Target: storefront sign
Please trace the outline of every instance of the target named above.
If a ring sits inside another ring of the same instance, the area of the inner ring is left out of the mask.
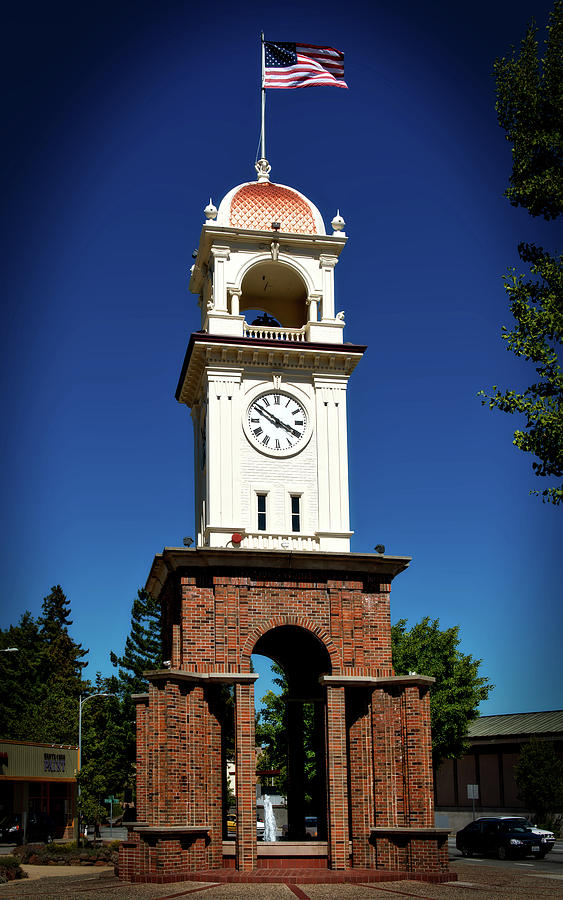
[[[44,761],[44,772],[65,772],[65,767],[66,759],[65,754],[48,753],[44,753],[43,757]]]

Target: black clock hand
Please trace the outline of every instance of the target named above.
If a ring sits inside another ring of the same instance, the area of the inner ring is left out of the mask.
[[[299,432],[291,426],[283,422],[270,412],[256,404],[256,409],[278,427],[280,427],[291,433],[297,437],[301,437],[301,433]]]

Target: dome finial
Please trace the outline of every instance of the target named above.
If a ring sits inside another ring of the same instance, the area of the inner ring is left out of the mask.
[[[214,219],[217,215],[218,210],[213,203],[210,197],[209,203],[204,210],[205,217],[209,221]]]
[[[266,158],[262,158],[255,164],[255,168],[258,176],[257,181],[260,182],[269,182],[270,176],[271,167]]]
[[[337,236],[340,232],[344,238],[345,233],[343,230],[346,223],[342,216],[340,215],[340,211],[338,208],[336,216],[332,220],[331,224],[333,228],[333,236]]]

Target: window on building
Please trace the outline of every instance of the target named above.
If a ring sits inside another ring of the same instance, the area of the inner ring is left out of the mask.
[[[257,494],[257,526],[258,530],[262,531],[266,531],[266,494]]]
[[[301,514],[300,503],[301,499],[299,495],[291,495],[291,522],[292,532],[300,532],[301,528]]]

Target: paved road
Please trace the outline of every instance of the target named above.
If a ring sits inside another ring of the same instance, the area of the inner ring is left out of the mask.
[[[189,882],[160,885],[129,885],[118,881],[111,869],[70,867],[62,872],[59,867],[25,867],[31,876],[28,880],[0,885],[0,900],[23,898],[41,898],[45,900],[75,900],[79,897],[85,900],[164,900],[201,895],[201,900],[246,900],[325,900],[398,900],[405,897],[423,900],[539,900],[563,899],[563,844],[559,843],[545,860],[500,861],[490,858],[462,858],[453,844],[450,848],[451,872],[457,874],[459,881],[438,885],[409,881],[359,885],[298,885],[276,884],[271,885],[227,884]]]
[[[551,900],[563,897],[563,881],[556,877],[544,877],[480,865],[470,866],[464,861],[452,863],[452,871],[457,872],[459,881],[436,885],[413,881],[387,882],[383,884],[337,885],[310,884],[292,885],[282,884],[262,885],[183,882],[174,884],[134,886],[120,883],[110,871],[75,873],[62,876],[47,877],[0,886],[0,900],[16,900],[20,898],[40,898],[44,900],[150,900],[168,900],[193,897],[197,900],[229,900],[337,900],[402,900],[407,897],[422,900],[531,900]]]
[[[501,861],[492,857],[474,856],[467,859],[463,858],[455,846],[455,839],[450,838],[448,842],[450,862],[459,863],[469,869],[474,866],[485,866],[497,869],[505,869],[509,871],[520,871],[524,874],[558,876],[563,880],[563,842],[557,841],[554,847],[543,860],[537,860],[532,857],[527,857],[521,860],[511,860]],[[563,886],[561,894],[563,897]]]

